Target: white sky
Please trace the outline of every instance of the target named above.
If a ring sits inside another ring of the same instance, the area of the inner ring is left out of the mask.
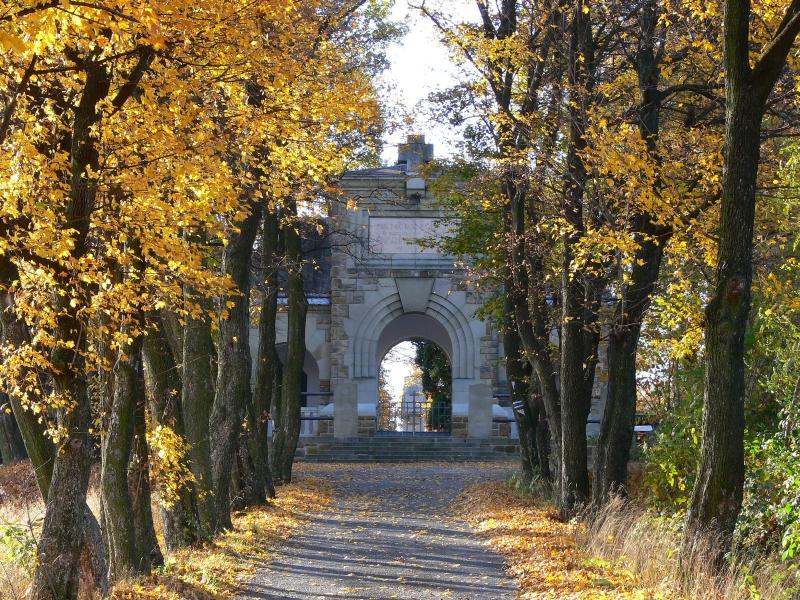
[[[388,133],[382,157],[386,164],[395,164],[397,157],[397,144],[404,142],[408,133],[421,133],[426,135],[426,142],[435,144],[436,157],[445,157],[454,153],[457,131],[432,123],[425,112],[424,102],[430,93],[450,87],[458,81],[458,68],[452,63],[447,50],[440,42],[438,33],[432,23],[417,11],[410,8],[408,0],[395,0],[392,16],[394,20],[405,21],[408,26],[408,32],[404,38],[390,47],[387,54],[392,66],[379,84],[385,89],[384,101],[391,114],[410,115],[413,124]],[[387,369],[389,390],[395,402],[401,400],[404,381],[413,368],[414,347],[411,343],[403,342],[390,351],[386,356],[384,364]],[[430,4],[447,5],[449,13],[459,20],[474,20],[478,16],[474,0],[425,0]],[[410,0],[414,4],[419,4],[422,0]]]
[[[405,378],[410,375],[414,366],[413,362],[415,354],[415,346],[409,341],[405,341],[393,347],[387,354],[384,359],[384,364],[388,372],[388,390],[394,402],[400,402],[401,400]]]
[[[413,121],[411,126],[404,125],[387,136],[382,159],[388,164],[395,164],[397,156],[397,144],[405,140],[407,133],[425,133],[427,143],[434,143],[437,158],[453,154],[455,133],[447,125],[441,126],[431,123],[424,111],[424,101],[431,92],[451,87],[457,80],[458,68],[452,63],[445,47],[440,43],[438,33],[429,19],[409,7],[409,3],[417,5],[423,0],[395,0],[392,16],[394,20],[405,21],[408,26],[408,33],[400,42],[392,45],[387,53],[391,66],[381,82],[388,90],[384,93],[385,103],[390,110],[409,115]],[[459,20],[473,20],[478,16],[474,0],[426,0],[429,5],[446,5],[449,12]]]

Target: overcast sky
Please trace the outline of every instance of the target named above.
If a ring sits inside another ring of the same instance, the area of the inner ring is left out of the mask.
[[[458,69],[451,63],[448,52],[440,42],[439,37],[432,23],[417,11],[410,8],[408,0],[396,0],[393,10],[393,19],[407,22],[409,29],[408,34],[398,43],[393,45],[387,53],[392,66],[382,81],[383,86],[388,88],[384,101],[388,107],[402,110],[414,117],[414,125],[389,134],[386,141],[383,156],[385,163],[394,164],[397,157],[397,144],[403,141],[408,133],[424,133],[429,143],[434,143],[437,157],[449,155],[453,152],[454,134],[446,127],[436,126],[428,121],[422,104],[431,92],[448,88],[457,81]],[[427,0],[428,4],[446,5],[449,12],[462,20],[474,20],[477,14],[474,0]],[[420,0],[412,0],[411,4],[419,4]]]

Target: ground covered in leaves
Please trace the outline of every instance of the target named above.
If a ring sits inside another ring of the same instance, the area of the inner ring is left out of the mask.
[[[112,598],[119,600],[215,600],[233,596],[241,584],[272,558],[272,552],[279,543],[291,536],[308,523],[312,515],[318,515],[331,506],[334,496],[332,486],[319,478],[303,476],[301,467],[297,482],[279,489],[279,497],[266,506],[236,513],[233,517],[234,528],[209,544],[166,554],[165,565],[148,577],[122,582],[113,590]],[[23,598],[30,581],[35,555],[35,543],[44,513],[44,509],[29,460],[9,465],[0,465],[0,600],[7,598]],[[95,472],[90,483],[89,506],[97,513],[97,477]],[[154,505],[154,517],[160,513]]]
[[[506,481],[516,467],[516,462],[503,463],[455,463],[303,465],[304,472],[330,482],[336,489],[335,505],[277,548],[271,560],[244,587],[238,598],[269,600],[314,600],[326,598],[429,600],[437,598],[456,600],[512,600],[518,596],[513,578],[506,573],[503,557],[492,550],[453,510],[453,502],[466,487],[488,479]]]
[[[169,600],[207,600],[232,597],[237,591],[243,580],[255,573],[266,561],[270,560],[276,544],[292,536],[310,520],[311,515],[329,507],[333,499],[333,489],[329,484],[317,478],[301,477],[295,483],[279,488],[279,495],[266,506],[247,510],[233,516],[233,529],[203,547],[183,550],[167,555],[165,565],[149,577],[122,583],[113,590],[112,598],[118,600],[150,599]]]
[[[667,599],[672,597],[661,591],[641,588],[634,574],[620,565],[586,555],[578,547],[576,541],[577,525],[558,521],[556,509],[549,503],[518,493],[507,482],[489,481],[471,487],[458,499],[458,510],[478,532],[489,540],[490,545],[506,557],[509,570],[517,580],[521,598],[534,600],[557,599],[593,600],[608,599]]]

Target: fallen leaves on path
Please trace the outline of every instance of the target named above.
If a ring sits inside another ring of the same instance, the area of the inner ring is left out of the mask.
[[[615,599],[667,599],[671,597],[661,592],[639,588],[634,576],[630,571],[604,560],[587,556],[577,549],[574,524],[560,522],[555,509],[542,501],[520,495],[504,482],[487,482],[471,487],[459,498],[458,509],[462,516],[481,534],[488,538],[490,545],[506,557],[509,572],[515,577],[520,589],[520,598],[531,600],[559,599],[590,600]]]
[[[148,577],[123,582],[116,586],[110,597],[115,600],[216,600],[233,596],[238,589],[241,580],[254,573],[258,567],[271,558],[271,551],[277,542],[288,538],[312,518],[311,514],[326,508],[332,503],[334,495],[332,486],[320,479],[304,478],[295,483],[278,489],[279,496],[268,505],[249,509],[233,515],[233,529],[219,536],[212,542],[201,547],[180,550],[168,555],[164,567]]]

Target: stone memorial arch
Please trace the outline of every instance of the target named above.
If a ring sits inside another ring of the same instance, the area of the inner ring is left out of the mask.
[[[407,339],[425,339],[435,343],[448,355],[452,371],[452,437],[489,438],[503,428],[508,435],[513,413],[497,405],[497,391],[506,391],[498,333],[492,324],[474,316],[486,300],[466,279],[466,271],[450,257],[420,245],[418,239],[436,235],[441,215],[426,181],[419,175],[422,165],[433,158],[433,146],[425,142],[424,136],[409,136],[408,143],[400,145],[398,161],[395,166],[346,172],[339,183],[346,202],[334,203],[326,226],[329,232],[306,276],[306,286],[309,302],[306,337],[307,390],[304,399],[304,435],[331,436],[338,438],[372,437],[377,431],[378,373],[382,359],[393,346]],[[278,314],[278,347],[286,339],[286,314]],[[251,343],[257,344],[257,335],[251,335]]]
[[[435,237],[444,224],[428,182],[421,175],[423,164],[433,158],[433,146],[422,136],[411,136],[399,148],[398,162],[394,166],[346,172],[339,183],[344,201],[333,205],[326,226],[325,242],[307,252],[316,252],[316,266],[308,268],[306,287],[309,300],[306,339],[309,388],[304,398],[304,437],[367,438],[377,434],[379,367],[387,351],[403,340],[426,339],[438,345],[448,356],[452,371],[451,437],[477,439],[516,436],[512,412],[507,403],[508,390],[503,366],[500,336],[493,324],[476,316],[488,297],[467,279],[467,271],[452,258],[420,243],[421,238]],[[286,313],[278,316],[278,342],[285,341]],[[598,392],[593,412],[596,419],[601,406]]]
[[[485,300],[466,280],[466,272],[436,249],[423,247],[418,239],[436,236],[441,216],[426,181],[418,175],[423,163],[433,159],[433,146],[425,143],[424,136],[410,136],[407,143],[401,145],[396,166],[345,173],[340,183],[343,195],[351,201],[351,209],[337,203],[330,219],[335,242],[331,263],[330,383],[334,405],[334,436],[339,437],[371,436],[377,429],[378,372],[382,358],[394,345],[405,340],[422,338],[434,342],[449,356],[452,372],[452,436],[482,438],[492,436],[494,396],[500,382],[498,333],[492,325],[475,317]]]

